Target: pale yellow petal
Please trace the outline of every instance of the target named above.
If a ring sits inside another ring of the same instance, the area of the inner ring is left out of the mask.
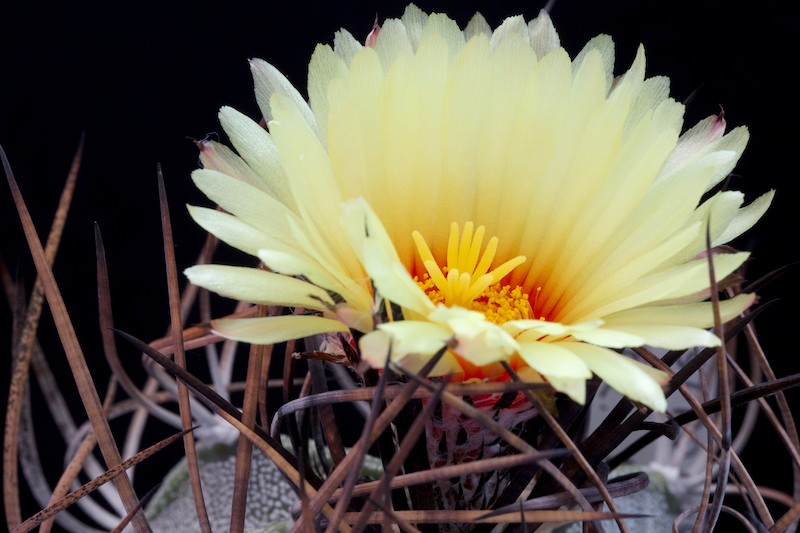
[[[413,54],[412,44],[408,35],[405,27],[399,19],[388,19],[381,27],[380,33],[374,48],[378,56],[383,67],[384,71],[388,71],[393,62],[401,55],[410,58]]]
[[[478,35],[482,35],[488,38],[491,37],[492,29],[486,20],[480,13],[476,13],[470,20],[464,30],[465,39],[468,41]]]
[[[518,345],[511,335],[498,326],[486,320],[485,316],[481,313],[457,307],[447,307],[439,304],[433,312],[428,315],[429,320],[445,325],[452,334],[455,344],[451,349],[475,366],[482,367],[502,360],[506,360],[518,350]]]
[[[592,258],[608,257],[600,253],[605,242],[612,238],[617,230],[634,210],[646,191],[648,184],[643,187],[641,183],[634,185],[636,181],[642,181],[637,175],[654,174],[655,167],[647,168],[650,163],[642,159],[637,161],[632,161],[630,167],[610,170],[616,176],[588,203],[584,206],[584,210],[574,221],[566,239],[560,245],[559,258],[551,267],[553,271],[558,273],[552,288],[547,294],[544,304],[546,308],[553,306],[565,290],[576,290],[567,286],[581,270],[585,271],[587,262],[593,263]],[[648,152],[644,146],[639,147],[653,160],[658,160],[666,154],[671,141],[669,132],[656,139],[651,139],[649,144],[652,151]]]
[[[530,35],[526,22],[522,16],[507,17],[492,33],[490,40],[490,46],[492,50],[496,49],[504,40],[511,38],[529,43]]]
[[[584,379],[565,378],[556,376],[548,378],[548,383],[556,390],[565,394],[578,404],[583,405],[586,400],[586,380]]]
[[[343,286],[322,266],[314,262],[307,257],[303,255],[295,253],[289,253],[272,249],[262,249],[257,251],[257,255],[270,270],[289,276],[302,276],[309,280],[315,285],[338,294]]]
[[[570,330],[570,326],[561,323],[542,320],[528,319],[530,320],[516,320],[504,323],[503,327],[512,332],[517,333],[516,338],[526,341],[533,341],[543,336],[565,336],[569,334]]]
[[[272,246],[275,241],[260,231],[244,223],[232,215],[208,208],[192,206],[187,206],[190,216],[199,226],[209,233],[214,235],[225,243],[250,255],[255,256],[260,249]]]
[[[715,244],[722,244],[727,243],[745,232],[753,226],[765,213],[771,204],[774,197],[774,189],[759,197],[751,203],[744,207],[737,210],[736,214],[731,218],[726,228],[716,239]]]
[[[363,311],[370,309],[373,301],[371,292],[366,276],[358,262],[351,260],[348,265],[341,264],[338,260],[339,255],[325,255],[330,250],[326,247],[320,249],[314,240],[306,232],[307,228],[297,224],[292,219],[290,226],[291,237],[294,241],[296,252],[289,254],[304,258],[307,262],[324,271],[335,284],[337,293],[348,302]],[[354,255],[354,251],[345,243],[337,246],[336,250],[337,254]],[[348,266],[355,270],[347,271]]]
[[[291,192],[302,215],[307,216],[311,211],[324,222],[328,205],[338,203],[341,194],[337,187],[332,166],[327,152],[296,104],[281,93],[274,93],[271,102],[274,118],[270,125],[270,130],[284,170],[289,179]]]
[[[528,365],[542,374],[550,381],[554,378],[577,380],[582,381],[591,378],[592,373],[582,359],[578,357],[571,351],[561,346],[557,343],[539,342],[519,342],[519,354]]]
[[[657,184],[644,195],[622,225],[603,242],[592,257],[579,256],[574,258],[576,269],[574,277],[566,279],[560,286],[562,291],[568,290],[572,299],[581,300],[587,291],[595,293],[598,282],[613,287],[619,283],[625,284],[653,270],[701,237],[701,222],[689,220],[704,190],[702,179],[691,169],[687,169],[672,179]],[[704,167],[696,171],[710,173],[710,168]]]
[[[709,283],[708,263],[707,259],[703,258],[687,263],[681,268],[689,272],[693,271],[697,273],[684,283],[675,287],[672,292],[668,295],[668,298],[679,298],[704,291],[709,287]],[[738,252],[736,253],[723,253],[714,255],[714,269],[717,280],[722,280],[742,265],[750,256],[749,252]],[[704,278],[701,272],[705,274]]]
[[[246,163],[228,147],[223,144],[209,140],[196,142],[200,150],[199,157],[204,168],[216,170],[245,182],[264,191],[269,191],[269,187],[263,179]]]
[[[709,286],[708,269],[706,260],[699,259],[661,272],[652,274],[631,282],[616,292],[599,293],[594,298],[589,297],[582,301],[562,320],[566,322],[598,318],[627,309],[695,294],[701,295]],[[750,254],[748,253],[720,254],[714,256],[715,271],[718,279],[722,279],[742,264]]]
[[[413,280],[405,267],[399,260],[389,237],[381,222],[368,204],[361,199],[356,199],[344,203],[342,210],[342,224],[355,252],[361,260],[378,293],[384,298],[424,316],[433,311],[434,305]]]
[[[183,271],[191,283],[233,299],[263,305],[278,305],[292,307],[300,307],[320,311],[330,310],[335,304],[326,291],[305,281],[253,268],[218,265],[197,265]]]
[[[353,58],[364,46],[346,30],[342,29],[336,32],[334,38],[334,52],[345,61],[345,65],[349,66]]]
[[[277,150],[271,137],[262,127],[243,114],[229,107],[223,107],[219,113],[219,118],[223,128],[241,157],[264,181],[268,185],[270,193],[291,209],[295,210],[295,204],[291,189],[279,159]]]
[[[665,179],[672,175],[677,168],[708,152],[709,148],[713,146],[723,136],[725,128],[725,120],[716,114],[701,121],[681,135],[679,140],[668,161],[663,168],[659,179]]]
[[[658,180],[669,179],[677,170],[710,153],[727,151],[734,154],[726,165],[720,167],[706,183],[706,191],[715,186],[730,173],[743,151],[749,139],[749,133],[745,127],[738,127],[723,136],[726,124],[724,119],[720,116],[712,116],[705,119],[690,129],[682,135],[675,149],[662,170]]]
[[[503,324],[504,328],[512,333],[516,333],[515,338],[520,342],[531,342],[546,339],[553,342],[559,338],[571,338],[610,348],[620,348],[640,346],[645,344],[645,340],[636,335],[603,327],[603,320],[598,320],[570,325],[540,320],[516,320]]]
[[[772,198],[772,193],[767,193],[755,201],[748,207],[740,208],[744,201],[744,194],[738,191],[723,191],[716,194],[701,204],[692,215],[691,220],[700,222],[705,227],[709,226],[708,232],[711,238],[712,247],[727,243],[724,239],[740,230],[745,231],[767,207]],[[668,264],[687,261],[706,251],[706,232],[704,231],[697,239],[678,254],[672,257]],[[741,215],[741,220],[735,220]]]
[[[644,195],[674,143],[681,111],[679,106],[660,104],[657,109],[647,114],[625,139],[623,128],[636,86],[641,83],[641,59],[613,92],[609,100],[605,99],[606,76],[601,53],[593,48],[586,55],[572,82],[574,104],[561,119],[554,117],[551,136],[558,136],[546,156],[556,160],[564,167],[549,169],[553,173],[542,178],[543,185],[532,196],[537,206],[529,208],[521,248],[536,250],[529,272],[536,275],[540,281],[547,281],[551,271],[556,283],[570,279],[570,275],[562,276],[559,261],[564,267],[575,268],[566,262],[579,257],[590,258],[609,236],[613,235]],[[573,132],[560,123],[579,123],[583,126],[580,132]],[[564,190],[570,191],[569,202],[562,199]],[[525,287],[529,288],[536,280],[530,278]],[[512,277],[512,282],[523,281]]]
[[[631,280],[636,280],[662,269],[665,261],[695,240],[701,229],[700,224],[692,224],[679,232],[660,241],[651,242],[649,238],[643,239],[650,244],[650,248],[644,248],[631,239],[626,241],[627,246],[621,246],[615,254],[606,258],[605,262],[599,265],[587,260],[591,269],[587,268],[580,275],[576,274],[572,284],[561,285],[562,296],[567,302],[560,310],[558,314],[559,319],[566,320],[574,316],[570,314],[575,304],[589,298],[597,298],[597,302],[605,293],[610,299],[618,295],[631,284]],[[542,311],[550,314],[552,308],[543,306]],[[632,237],[641,233],[636,232]]]
[[[274,271],[290,275],[302,275],[318,286],[338,294],[356,309],[356,313],[362,315],[370,310],[372,299],[367,289],[342,274],[332,274],[329,268],[322,267],[315,259],[303,253],[301,249],[251,227],[231,215],[214,210],[189,206],[190,214],[199,225],[228,244],[245,252],[258,257]],[[366,324],[365,320],[360,320],[359,324]],[[345,278],[344,283],[338,280]]]
[[[538,16],[528,23],[529,37],[531,45],[538,58],[541,58],[560,47],[560,40],[551,19],[545,10],[541,10]]]
[[[612,38],[607,35],[601,34],[589,40],[573,61],[573,69],[579,68],[588,53],[593,51],[600,54],[602,58],[603,67],[605,74],[607,92],[610,90],[613,78],[614,59],[614,44]],[[636,59],[643,64],[644,57],[642,48],[640,47],[639,54],[642,59]],[[624,75],[630,77],[630,71]]]
[[[336,276],[358,279],[363,275],[363,271],[341,227],[340,212],[341,191],[338,187],[332,165],[324,146],[311,130],[295,106],[280,93],[275,93],[272,99],[272,108],[276,119],[270,124],[286,175],[290,177],[292,193],[295,199],[298,213],[303,222],[302,229],[303,238],[308,241],[306,251],[311,255],[311,249],[316,251],[314,255],[321,264],[331,263],[330,271]],[[344,279],[339,279],[340,284],[345,284]]]
[[[391,360],[410,372],[417,373],[430,359],[433,355],[444,347],[451,334],[445,329],[430,323],[413,321],[400,321],[381,325],[379,329],[363,336],[359,342],[362,358],[374,368],[383,368],[386,364],[387,358],[391,353]],[[447,350],[429,375],[437,376],[462,372],[461,367],[453,354]]]
[[[388,334],[392,338],[393,356],[399,362],[408,354],[415,354],[430,356],[443,348],[452,337],[453,333],[440,325],[430,322],[404,320],[379,324],[378,329]]]
[[[709,331],[704,329],[669,324],[647,325],[637,324],[635,325],[620,325],[608,330],[641,338],[646,345],[673,350],[683,350],[698,346],[711,347],[720,345],[720,339]]]
[[[418,47],[422,32],[427,22],[428,15],[415,5],[412,3],[407,6],[401,19],[406,28],[415,51]]]
[[[221,319],[212,321],[212,330],[221,336],[254,344],[273,344],[306,337],[323,333],[339,331],[344,332],[349,330],[341,321],[315,316],[288,315],[275,317],[236,319]]]
[[[256,99],[265,120],[268,124],[273,118],[273,112],[271,106],[271,98],[274,93],[280,93],[292,101],[292,102],[301,113],[311,128],[319,136],[313,114],[311,110],[303,97],[286,77],[272,65],[260,59],[253,59],[249,62],[254,81]]]
[[[710,148],[719,151],[731,151],[737,154],[736,157],[727,168],[721,168],[712,181],[708,185],[709,190],[718,184],[732,172],[735,165],[742,154],[749,140],[749,130],[744,126],[735,128],[725,135]]]
[[[690,326],[702,328],[712,327],[714,323],[712,302],[703,302],[701,303],[652,306],[635,308],[604,316],[603,320],[608,327],[615,327],[621,325],[648,325],[669,324],[679,326]],[[722,322],[727,322],[741,313],[755,301],[755,294],[740,294],[733,298],[720,301],[719,310]]]
[[[456,22],[445,15],[440,13],[434,13],[429,15],[421,34],[419,42],[419,48],[423,48],[427,39],[439,39],[443,38],[447,43],[451,58],[465,45],[465,38],[463,33],[458,26]]]
[[[192,172],[192,179],[197,187],[210,199],[227,211],[249,225],[266,234],[285,239],[289,231],[288,221],[297,216],[283,204],[265,192],[251,185],[216,171],[207,169],[200,169]]]
[[[582,343],[565,342],[560,344],[574,353],[584,361],[591,370],[595,374],[617,391],[631,399],[645,405],[658,412],[664,412],[667,406],[665,397],[661,386],[668,378],[667,374],[661,372],[604,348]]]
[[[318,45],[315,49],[310,62],[308,71],[308,88],[310,104],[315,116],[321,139],[327,144],[328,122],[328,88],[332,80],[347,76],[347,63],[327,45]]]
[[[571,331],[571,336],[578,340],[599,346],[616,349],[641,346],[647,342],[645,338],[630,330],[599,327],[582,329],[574,328]]]
[[[352,329],[364,333],[371,332],[374,328],[374,320],[371,312],[358,309],[346,304],[337,304],[333,312],[336,318]]]
[[[339,180],[343,199],[369,195],[372,185],[371,178],[379,181],[378,188],[381,184],[382,175],[372,170],[379,168],[376,159],[380,158],[378,123],[375,119],[378,115],[381,82],[384,74],[375,50],[367,47],[360,50],[354,58],[347,76],[332,80],[327,89],[328,105],[328,151]]]
[[[638,92],[635,96],[633,104],[626,120],[625,131],[629,132],[649,113],[663,102],[669,99],[669,78],[662,76],[657,76],[651,78],[645,79]]]

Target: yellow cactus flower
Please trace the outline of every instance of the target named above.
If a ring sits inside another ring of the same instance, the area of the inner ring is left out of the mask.
[[[741,192],[713,190],[734,167],[748,140],[747,130],[739,127],[726,134],[722,117],[708,118],[682,134],[683,106],[669,97],[666,77],[645,78],[645,52],[640,48],[630,68],[615,79],[613,41],[607,36],[596,37],[573,59],[566,53],[546,12],[526,24],[522,17],[511,17],[493,31],[479,14],[462,30],[444,14],[425,14],[412,4],[400,19],[388,19],[364,47],[343,29],[335,35],[334,46],[318,45],[309,65],[309,104],[274,67],[258,59],[251,62],[258,101],[270,131],[230,108],[222,108],[219,119],[239,155],[217,143],[205,142],[200,153],[205,168],[192,174],[199,188],[227,212],[190,207],[194,220],[227,243],[259,258],[269,271],[241,267],[195,266],[186,271],[191,282],[244,301],[301,308],[306,311],[288,316],[214,321],[214,329],[224,336],[261,344],[335,331],[359,331],[361,357],[374,367],[384,367],[390,348],[393,361],[413,372],[446,344],[449,349],[433,373],[480,379],[499,375],[501,360],[583,403],[586,380],[594,374],[625,395],[656,410],[664,410],[663,373],[614,351],[644,345],[673,349],[717,345],[721,341],[706,329],[713,324],[705,241],[707,227],[714,247],[728,242],[752,226],[771,204],[771,191],[744,207]],[[714,254],[716,276],[725,277],[746,261],[747,253]],[[730,320],[753,303],[751,294],[721,302],[722,320]]]

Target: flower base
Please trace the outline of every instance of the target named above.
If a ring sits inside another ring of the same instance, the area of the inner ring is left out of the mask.
[[[512,451],[502,438],[485,428],[478,422],[465,416],[458,410],[442,402],[435,410],[433,415],[426,423],[427,452],[431,468],[462,464],[482,459],[507,455]],[[465,475],[438,481],[435,487],[435,495],[437,507],[444,510],[476,510],[489,509],[508,484],[509,470],[495,470],[489,472]],[[462,400],[471,404],[489,416],[503,427],[517,434],[524,432],[527,423],[538,415],[538,411],[525,397],[522,392],[512,392],[464,396]]]

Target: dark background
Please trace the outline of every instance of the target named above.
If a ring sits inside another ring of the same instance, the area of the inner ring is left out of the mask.
[[[168,321],[155,173],[157,162],[163,166],[173,219],[179,269],[192,265],[204,238],[184,209],[186,202],[209,205],[188,180],[199,159],[192,141],[221,131],[215,116],[220,105],[231,105],[254,117],[258,116],[246,59],[257,56],[274,64],[298,86],[304,88],[307,62],[317,42],[332,42],[333,33],[342,26],[361,39],[370,31],[376,11],[381,18],[401,16],[405,2],[335,4],[331,2],[290,2],[277,5],[263,1],[67,2],[52,4],[14,2],[4,7],[0,16],[0,140],[11,162],[41,235],[45,235],[81,131],[86,133],[86,149],[77,191],[55,272],[93,372],[105,377],[96,324],[93,223],[98,221],[106,242],[117,325],[146,340],[161,336]],[[731,185],[746,192],[749,201],[770,188],[779,190],[773,207],[757,227],[736,244],[753,251],[750,279],[798,260],[796,92],[797,15],[778,3],[740,4],[729,2],[608,2],[560,0],[551,13],[564,46],[573,56],[596,33],[611,33],[617,44],[617,73],[629,65],[639,43],[645,44],[649,75],[668,75],[672,80],[672,95],[680,101],[695,93],[685,115],[689,125],[724,108],[729,126],[748,125],[752,137]],[[780,299],[759,320],[758,325],[768,356],[779,375],[800,371],[794,336],[800,286],[794,271],[762,291],[764,300]],[[544,6],[541,2],[417,2],[424,11],[445,11],[463,26],[478,9],[494,28],[507,16],[522,13],[529,20]],[[17,269],[30,286],[35,276],[10,195],[0,187],[0,254],[13,271]],[[759,481],[789,489],[789,462],[770,453],[779,446],[765,424],[745,457]],[[67,371],[51,324],[46,315],[41,336],[54,367]],[[10,319],[7,307],[0,304],[0,332],[3,375],[7,371]],[[141,378],[138,359],[128,351],[130,373]],[[8,382],[4,377],[0,391],[5,402]],[[788,398],[796,404],[799,396],[793,391]],[[68,384],[65,393],[78,398]]]

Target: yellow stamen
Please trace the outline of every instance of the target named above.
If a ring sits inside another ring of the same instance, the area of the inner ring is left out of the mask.
[[[492,237],[487,244],[485,250],[481,253],[485,231],[485,226],[474,227],[472,222],[465,223],[463,233],[459,234],[459,226],[454,221],[451,225],[446,256],[448,264],[443,267],[439,266],[422,235],[416,230],[412,234],[418,253],[428,273],[414,279],[434,303],[443,303],[449,306],[459,306],[484,312],[488,320],[498,323],[516,319],[527,319],[533,315],[527,294],[523,294],[520,287],[513,288],[509,285],[501,285],[501,280],[527,259],[523,256],[514,257],[490,271],[498,246],[498,238]]]
[[[480,250],[485,230],[485,226],[479,226],[473,237],[465,270],[471,272],[475,275],[474,271],[478,262],[480,255]]]
[[[465,226],[460,241],[458,256],[458,266],[459,270],[472,272],[472,269],[468,270],[469,255],[472,244],[473,226],[472,222],[465,223]],[[458,226],[455,224],[456,232],[458,231]]]
[[[481,276],[487,273],[494,258],[499,240],[495,237],[492,237],[488,243],[480,262],[475,270],[474,275]]]

